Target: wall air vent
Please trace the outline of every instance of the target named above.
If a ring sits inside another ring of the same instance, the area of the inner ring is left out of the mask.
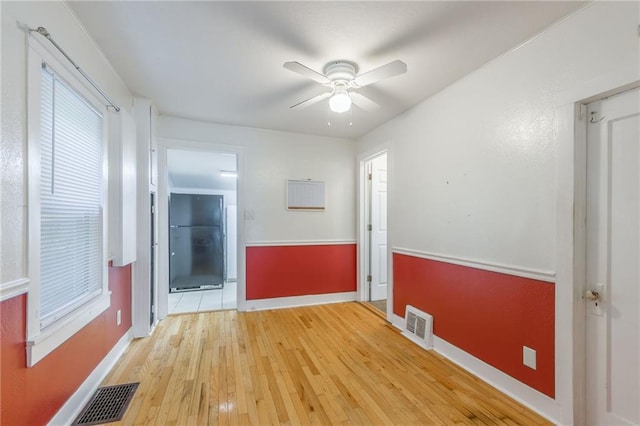
[[[404,336],[425,349],[431,349],[433,346],[433,336],[432,332],[433,318],[432,316],[408,304],[405,311],[405,327],[402,333]]]

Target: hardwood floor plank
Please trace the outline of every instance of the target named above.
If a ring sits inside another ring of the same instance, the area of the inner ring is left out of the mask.
[[[549,422],[436,353],[424,350],[409,341],[377,315],[358,303],[344,303],[301,308],[241,313],[226,311],[172,316],[160,323],[151,338],[134,340],[105,380],[104,385],[138,381],[140,385],[121,424],[160,425],[377,425],[405,425],[496,424],[545,425]]]

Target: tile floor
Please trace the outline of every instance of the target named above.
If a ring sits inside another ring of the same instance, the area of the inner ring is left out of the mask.
[[[236,297],[237,293],[237,282],[227,282],[222,289],[183,292],[177,293],[170,293],[169,296],[168,308],[169,314],[173,314],[193,312],[201,312],[228,309],[236,309],[237,305]]]

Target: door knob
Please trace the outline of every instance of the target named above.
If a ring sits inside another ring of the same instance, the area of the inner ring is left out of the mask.
[[[603,300],[605,296],[605,283],[594,283],[590,285],[591,289],[586,290],[582,298],[589,302],[586,305],[587,313],[597,316],[604,316],[603,304]]]
[[[599,301],[600,299],[600,294],[598,291],[592,290],[586,290],[584,296],[585,299],[592,301]]]

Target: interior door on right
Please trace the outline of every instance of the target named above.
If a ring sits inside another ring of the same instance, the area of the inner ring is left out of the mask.
[[[587,369],[586,376],[587,421],[592,425],[623,425],[640,423],[640,333],[639,328],[640,308],[640,93],[637,89],[589,105],[587,113],[588,126],[587,135],[587,269],[586,320]]]

